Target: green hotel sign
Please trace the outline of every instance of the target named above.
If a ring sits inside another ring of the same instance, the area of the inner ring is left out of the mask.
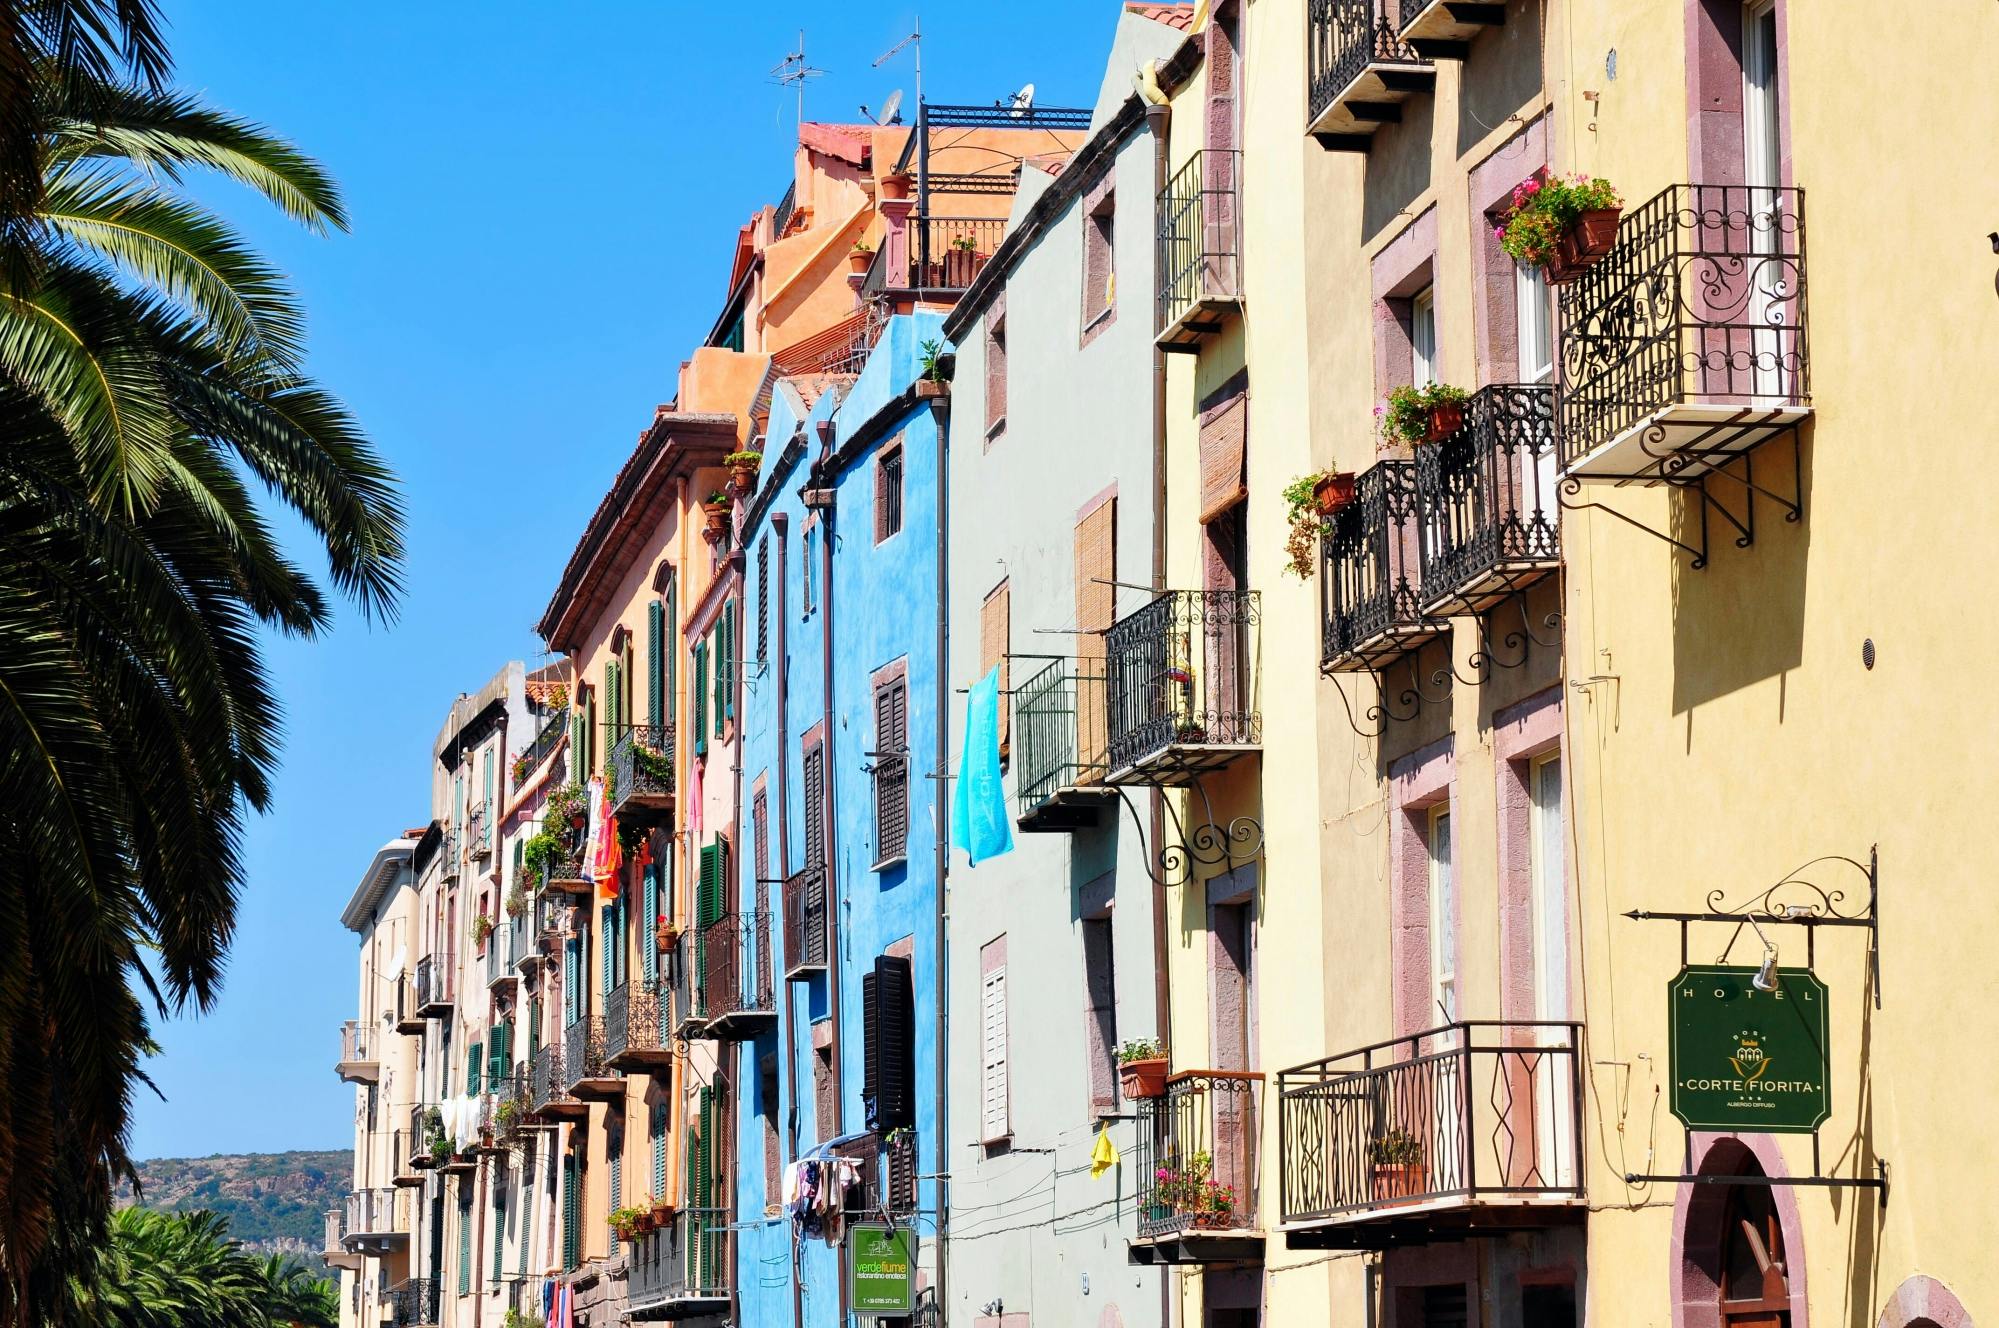
[[[894,1228],[878,1225],[851,1225],[845,1247],[851,1309],[858,1314],[906,1316],[914,1310],[914,1232],[908,1227]]]
[[[1750,967],[1688,966],[1669,985],[1671,1112],[1690,1129],[1734,1132],[1813,1133],[1830,1116],[1828,999],[1826,986],[1807,968],[1778,968],[1774,992],[1758,991],[1751,982],[1758,970]]]

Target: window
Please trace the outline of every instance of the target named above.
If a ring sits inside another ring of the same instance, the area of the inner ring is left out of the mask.
[[[880,1133],[914,1124],[914,1023],[912,964],[909,958],[895,955],[878,955],[871,970],[863,974],[862,1004],[864,1056],[862,1096],[867,1127]]]
[[[875,749],[869,758],[874,768],[876,869],[903,861],[906,851],[908,824],[908,749],[906,677],[899,672],[884,681],[878,682],[875,691]]]
[[[903,451],[900,444],[884,449],[877,462],[875,504],[875,542],[880,543],[898,533],[902,527],[903,503]]]
[[[1086,1003],[1086,1049],[1091,1111],[1102,1114],[1116,1109],[1118,1076],[1116,1067],[1117,1037],[1113,926],[1110,914],[1084,920],[1082,924]]]
[[[988,313],[985,326],[985,388],[987,425],[986,438],[988,446],[1005,431],[1007,411],[1007,346],[1005,309],[1001,304]]]
[[[499,1283],[504,1271],[503,1266],[507,1213],[507,1192],[504,1180],[504,1171],[496,1175],[493,1187],[493,1229],[491,1253],[491,1278],[495,1286]]]
[[[809,866],[823,866],[825,862],[824,807],[825,786],[824,779],[824,743],[815,741],[806,750],[802,764],[802,785],[805,864]]]
[[[572,1271],[580,1265],[580,1236],[581,1220],[578,1171],[575,1155],[571,1153],[563,1156],[561,1185],[562,1221],[562,1266],[565,1271]]]
[[[651,1147],[651,1192],[657,1200],[664,1200],[667,1195],[667,1135],[668,1105],[664,1099],[653,1102],[649,1111],[649,1132]]]
[[[1778,1328],[1789,1323],[1790,1298],[1783,1233],[1769,1186],[1740,1185],[1727,1187],[1723,1222],[1720,1298],[1723,1324],[1733,1328]]]
[[[980,665],[981,677],[995,668],[999,670],[998,684],[1000,699],[998,718],[998,737],[1002,771],[1006,769],[1010,748],[1010,691],[1008,654],[1010,642],[1010,590],[1008,581],[1004,580],[988,594],[982,605],[980,623]]]
[[[768,634],[768,603],[770,544],[769,538],[766,534],[759,541],[757,560],[756,610],[756,657],[760,662],[769,658]]]
[[[693,645],[694,679],[694,751],[696,755],[706,755],[708,729],[707,718],[709,694],[708,642],[704,639]]]
[[[1004,1140],[1010,1134],[1009,1111],[1006,982],[1006,937],[1002,936],[982,947],[980,959],[981,987],[980,1028],[981,1052],[981,1139],[989,1144]]]
[[[1451,812],[1447,801],[1429,809],[1427,819],[1428,893],[1431,984],[1431,1015],[1437,1025],[1457,1021],[1456,979],[1456,906],[1453,876]]]
[[[1551,381],[1553,374],[1553,360],[1550,291],[1543,268],[1537,264],[1516,262],[1514,266],[1518,371],[1522,383],[1539,383]]]
[[[622,1133],[610,1135],[607,1141],[607,1153],[606,1160],[609,1177],[609,1210],[615,1211],[624,1206],[623,1176]],[[610,1239],[610,1251],[614,1257],[619,1251],[621,1243],[614,1230]]]
[[[809,618],[815,610],[816,594],[818,528],[816,522],[809,522],[804,528],[801,545],[801,618]]]
[[[1088,511],[1073,527],[1073,582],[1076,665],[1079,677],[1102,677],[1105,666],[1107,632],[1115,618],[1116,590],[1116,497],[1114,493]],[[1107,764],[1109,714],[1107,690],[1104,686],[1079,686],[1076,690],[1078,771],[1101,772]]]
[[[1535,977],[1535,1017],[1539,1020],[1560,1020],[1568,1018],[1567,930],[1562,766],[1559,752],[1535,759],[1530,765],[1531,827],[1529,844],[1532,887],[1533,936],[1536,948]]]
[[[666,724],[666,612],[664,603],[658,598],[648,604],[647,670],[648,724],[656,729]]]
[[[458,1294],[469,1295],[471,1288],[472,1262],[472,1204],[474,1191],[471,1185],[461,1183],[457,1219],[458,1233],[457,1250]]]
[[[1107,187],[1100,197],[1091,202],[1086,218],[1084,231],[1083,324],[1086,331],[1113,312],[1115,305],[1115,192]]]
[[[1438,355],[1434,287],[1419,291],[1410,301],[1411,384],[1419,387],[1438,381]]]
[[[777,1057],[774,1052],[759,1057],[758,1112],[761,1126],[765,1201],[767,1210],[774,1210],[779,1206],[782,1190],[782,1149],[778,1124],[780,1095]]]

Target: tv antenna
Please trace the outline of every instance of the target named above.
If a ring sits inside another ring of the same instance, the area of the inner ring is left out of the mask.
[[[796,88],[798,122],[802,126],[804,99],[807,81],[824,75],[826,71],[810,65],[806,57],[804,32],[800,29],[796,51],[787,55],[781,62],[770,70],[770,80],[777,85]]]
[[[872,67],[879,68],[907,47],[914,47],[915,73],[915,93],[918,103],[922,102],[922,86],[921,25],[919,16],[911,34],[903,38],[874,60]],[[883,124],[894,123],[894,112],[899,110],[899,93],[891,97],[879,122]]]

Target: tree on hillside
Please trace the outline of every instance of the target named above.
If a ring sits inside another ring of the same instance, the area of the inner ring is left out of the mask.
[[[229,1238],[226,1223],[211,1213],[167,1214],[136,1208],[119,1209],[111,1221],[108,1240],[94,1260],[68,1280],[66,1312],[70,1321],[112,1328],[338,1328],[338,1286],[283,1258],[258,1259]]]
[[[316,232],[346,225],[337,187],[319,164],[262,128],[149,84],[166,63],[138,58],[151,0],[0,0],[0,67],[8,40],[43,33],[38,79],[0,73],[0,137],[23,115],[32,125],[41,188],[26,227],[1,231],[0,414],[0,835],[10,850],[0,857],[0,1320],[25,1324],[56,1310],[65,1283],[102,1239],[113,1176],[129,1174],[129,1107],[152,1016],[208,1008],[218,991],[242,885],[241,832],[246,811],[268,807],[281,713],[257,644],[261,629],[312,638],[332,622],[327,592],[282,547],[272,517],[286,511],[323,554],[333,585],[372,618],[391,617],[400,592],[403,513],[393,477],[342,405],[303,373],[303,313],[283,277],[180,185],[196,171],[235,179]],[[122,82],[59,61],[65,31],[87,48],[131,50],[138,80]]]

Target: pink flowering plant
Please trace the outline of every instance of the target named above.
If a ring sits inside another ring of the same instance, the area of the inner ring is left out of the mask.
[[[1517,260],[1545,267],[1555,256],[1557,243],[1563,232],[1585,213],[1622,207],[1622,200],[1608,180],[1579,174],[1569,177],[1535,175],[1514,188],[1508,211],[1494,230],[1505,252]]]

